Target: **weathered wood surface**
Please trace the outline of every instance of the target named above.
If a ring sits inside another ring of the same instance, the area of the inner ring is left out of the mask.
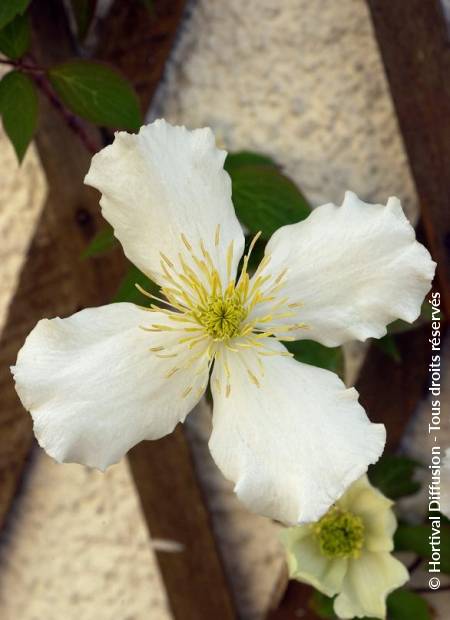
[[[182,17],[187,0],[154,0],[148,10],[140,1],[126,2],[116,0],[112,10],[105,21],[101,33],[101,44],[98,49],[98,57],[111,61],[118,68],[130,79],[137,91],[142,104],[143,111],[147,109],[163,74],[165,63],[175,40],[177,29]]]
[[[450,49],[447,29],[438,0],[412,0],[408,2],[401,0],[368,0],[377,38],[421,205],[421,219],[429,248],[438,264],[438,282],[447,316],[450,309],[450,80]],[[430,326],[396,336],[396,341],[403,362],[399,364],[372,345],[362,366],[356,387],[360,393],[360,400],[372,421],[385,423],[387,430],[387,450],[392,451],[398,446],[406,426],[426,388],[430,353],[429,337]],[[282,620],[295,617],[296,610],[306,609],[312,589],[291,581],[279,606],[267,616],[271,620]],[[303,618],[314,619],[318,617],[308,608]]]
[[[373,343],[364,361],[355,387],[360,393],[360,401],[372,422],[381,422],[386,426],[387,432],[386,450],[391,452],[398,448],[406,426],[421,399],[425,396],[428,377],[428,367],[430,354],[428,341],[431,328],[427,325],[419,329],[401,334],[395,337],[398,350],[401,356],[401,364],[386,354]]]
[[[296,581],[290,581],[286,583],[284,595],[278,607],[270,610],[267,616],[267,620],[293,620],[300,618],[303,620],[319,620],[319,617],[310,606],[310,599],[313,592],[312,588],[306,585]]]
[[[204,503],[191,458],[190,450],[183,430],[180,426],[173,434],[155,442],[142,442],[130,452],[129,461],[150,531],[154,537],[182,544],[182,551],[172,553],[158,552],[157,557],[174,617],[181,620],[196,620],[211,619],[230,620],[237,617],[223,571],[214,557],[215,551],[212,537],[210,517]]]
[[[8,367],[13,363],[27,333],[42,316],[68,315],[83,307],[108,303],[125,268],[120,251],[85,262],[79,258],[87,243],[103,224],[100,215],[97,192],[83,185],[82,180],[89,166],[90,156],[51,105],[44,98],[41,102],[40,128],[36,140],[49,185],[49,194],[23,269],[17,291],[12,301],[0,348],[0,400],[2,404],[0,415],[0,523],[4,520],[21,477],[32,440],[30,417],[23,410],[15,393]],[[188,446],[183,431],[179,428],[175,434],[158,442],[145,442],[130,453],[130,463],[148,525],[153,536],[179,541],[185,550],[176,554],[157,554],[174,617],[185,620],[205,618],[235,619],[235,614],[211,528],[208,513],[197,482]],[[123,3],[117,3],[119,10],[113,11],[110,24],[105,26],[100,43],[102,58],[120,64],[125,74],[139,89],[143,110],[147,107],[161,74],[184,4],[184,0],[176,2],[155,2],[155,13],[151,14],[139,3],[130,3],[131,22]],[[36,35],[33,49],[36,62],[46,65],[74,56],[67,25],[59,0],[33,2],[33,19]],[[132,24],[135,45],[150,45],[144,52],[139,49],[134,63],[128,35]],[[86,128],[91,139],[101,145],[101,136],[97,130]],[[146,55],[155,52],[151,73],[147,73]],[[163,25],[155,20],[161,9],[166,18]],[[162,41],[164,52],[158,51],[158,41]],[[128,48],[119,48],[125,39]]]

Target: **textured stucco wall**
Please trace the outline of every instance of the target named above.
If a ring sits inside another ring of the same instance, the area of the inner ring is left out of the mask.
[[[252,148],[274,155],[299,183],[314,205],[330,201],[341,201],[345,189],[352,189],[368,199],[384,201],[391,193],[400,196],[411,212],[415,198],[384,75],[365,3],[360,0],[344,0],[338,3],[328,0],[309,2],[305,0],[250,0],[244,3],[234,0],[226,3],[200,0],[191,4],[190,17],[186,23],[152,116],[163,115],[171,120],[192,126],[211,125],[229,149]]]
[[[165,597],[151,545],[138,504],[138,499],[125,461],[109,469],[105,474],[75,465],[59,465],[37,449],[21,495],[17,500],[0,547],[0,619],[5,620],[146,620],[169,620]]]
[[[365,4],[360,0],[315,0],[258,0],[221,2],[213,0],[191,2],[172,60],[149,117],[164,115],[170,120],[192,126],[211,125],[228,149],[250,148],[270,153],[285,166],[314,204],[340,199],[349,187],[366,199],[383,201],[392,193],[400,196],[413,218],[416,200]],[[104,476],[76,466],[59,467],[39,451],[0,547],[0,618],[7,620],[90,620],[168,619],[163,591],[125,462],[116,466]],[[246,513],[210,461],[203,443],[208,434],[208,411],[202,406],[192,418],[189,426],[216,525],[245,618],[259,618],[268,601],[281,561],[275,528],[269,521]],[[2,284],[0,300],[0,322],[4,314],[45,189],[33,152],[19,172],[3,136],[0,143],[2,174],[0,225],[2,240],[8,238],[8,251],[1,254]],[[416,421],[415,448],[420,449],[422,420]]]

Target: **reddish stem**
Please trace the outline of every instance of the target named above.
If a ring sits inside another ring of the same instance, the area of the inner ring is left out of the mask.
[[[26,62],[21,59],[13,60],[15,59],[0,59],[0,63],[7,65],[12,66],[25,71],[26,72],[30,72],[45,73],[45,69],[35,64],[30,64]]]

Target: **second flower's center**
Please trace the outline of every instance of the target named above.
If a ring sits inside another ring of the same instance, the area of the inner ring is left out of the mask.
[[[313,527],[321,552],[325,557],[332,558],[356,558],[360,555],[364,542],[364,525],[361,517],[350,512],[341,510],[339,507],[335,506],[328,511]]]
[[[214,340],[225,341],[239,335],[240,326],[247,315],[247,311],[242,302],[240,296],[236,291],[229,295],[215,295],[210,298],[207,303],[199,307],[194,314],[200,324],[203,325],[206,331]]]

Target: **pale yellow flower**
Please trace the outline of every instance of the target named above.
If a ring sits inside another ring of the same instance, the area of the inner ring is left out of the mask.
[[[392,508],[392,502],[370,484],[366,475],[353,484],[325,515],[315,523],[285,529],[282,534],[282,540],[287,552],[288,565],[291,578],[307,583],[329,597],[337,595],[334,601],[334,611],[339,618],[372,617],[385,619],[386,615],[386,599],[389,593],[401,586],[409,579],[406,567],[392,555],[394,534],[397,524]]]

